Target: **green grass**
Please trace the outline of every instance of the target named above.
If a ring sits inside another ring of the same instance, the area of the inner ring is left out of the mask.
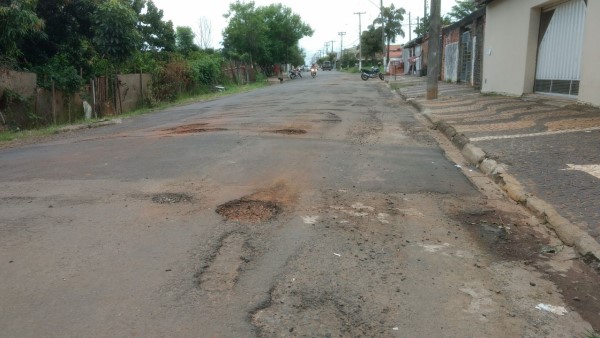
[[[159,111],[167,108],[212,100],[218,98],[240,93],[248,92],[254,90],[267,86],[267,83],[262,80],[252,84],[238,86],[234,85],[225,86],[225,90],[221,92],[217,92],[203,93],[195,95],[185,95],[172,102],[167,102],[161,103],[153,107],[145,107],[120,115],[110,116],[113,118],[127,118]],[[61,129],[72,124],[60,124],[36,129],[12,131],[0,131],[0,143],[8,142],[31,138],[47,136],[61,132]],[[106,120],[105,117],[100,119],[84,120],[79,120],[72,123],[74,125],[83,123],[87,124]]]
[[[593,331],[589,331],[588,333],[587,331],[585,338],[600,338],[600,334],[596,333],[598,332]]]
[[[36,137],[41,137],[50,135],[54,134],[58,132],[59,126],[53,126],[37,129],[28,130],[10,131],[0,131],[0,143]]]

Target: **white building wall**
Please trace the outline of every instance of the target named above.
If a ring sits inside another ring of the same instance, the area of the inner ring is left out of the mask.
[[[539,27],[541,8],[565,2],[565,0],[495,0],[488,5],[486,13],[486,22],[484,48],[482,87],[482,92],[495,92],[518,96],[533,91],[535,78]],[[600,45],[596,41],[600,26],[600,0],[588,0],[588,6],[586,15],[581,67],[581,76],[579,100],[585,103],[600,105],[600,71],[600,67],[597,63],[600,58]]]
[[[579,101],[597,106],[600,106],[600,43],[598,43],[598,37],[600,33],[600,1],[596,0],[588,0],[587,15],[584,30],[584,40],[582,58],[582,71],[580,83]]]

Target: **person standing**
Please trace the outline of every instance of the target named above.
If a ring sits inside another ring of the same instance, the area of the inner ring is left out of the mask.
[[[413,55],[409,58],[409,73],[410,75],[414,75],[416,72],[416,57],[417,56]]]

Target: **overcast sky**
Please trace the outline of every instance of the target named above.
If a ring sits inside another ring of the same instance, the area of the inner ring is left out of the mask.
[[[361,27],[364,31],[378,15],[380,0],[327,0],[323,1],[309,0],[254,0],[256,6],[264,6],[274,3],[280,3],[289,8],[301,17],[303,22],[311,26],[314,31],[313,36],[304,38],[300,41],[300,47],[304,49],[308,59],[325,48],[325,44],[328,43],[328,50],[331,51],[333,40],[333,50],[338,53],[343,42],[343,49],[358,44],[359,30],[359,15],[353,13],[364,12],[361,16]],[[194,1],[186,0],[154,0],[156,6],[164,11],[164,19],[173,21],[174,26],[188,26],[198,32],[199,20],[204,17],[209,21],[212,28],[212,44],[216,49],[221,47],[223,29],[227,26],[227,20],[222,16],[228,11],[230,2],[234,4],[235,0],[198,0]],[[424,0],[407,0],[399,1],[383,0],[383,6],[388,7],[393,3],[396,8],[403,7],[407,12],[404,30],[406,34],[406,38],[400,38],[396,43],[402,43],[408,41],[408,12],[410,12],[413,24],[416,23],[417,17],[422,17],[424,10]],[[441,0],[441,11],[442,15],[448,12],[455,3],[455,0]],[[346,32],[341,39],[339,32]]]

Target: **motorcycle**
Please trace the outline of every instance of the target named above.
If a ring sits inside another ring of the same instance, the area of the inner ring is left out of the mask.
[[[363,69],[361,71],[361,79],[365,81],[366,81],[370,78],[377,78],[377,77],[382,80],[384,80],[384,76],[382,72],[381,74],[379,67],[372,67],[371,70]]]
[[[312,78],[315,78],[317,74],[317,70],[315,68],[311,68],[311,70],[310,70]]]
[[[294,79],[300,77],[298,78],[302,78],[302,77],[301,73],[299,69],[292,69],[289,71],[289,75],[290,79]]]

